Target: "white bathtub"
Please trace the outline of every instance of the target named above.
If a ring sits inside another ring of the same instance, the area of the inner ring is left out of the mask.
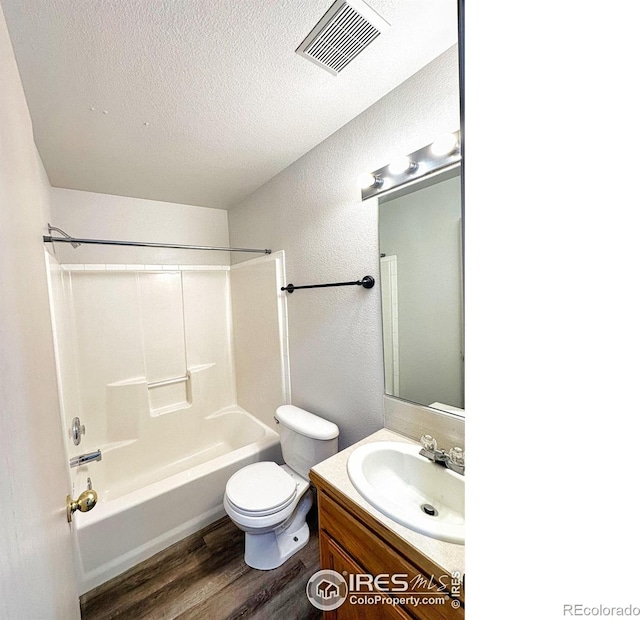
[[[91,512],[74,514],[74,526],[78,555],[80,594],[88,591],[224,515],[223,497],[227,480],[234,472],[253,462],[271,460],[282,463],[278,434],[239,407],[206,418],[192,439],[191,450],[172,451],[168,460],[160,448],[135,442],[121,442],[104,448],[102,461],[88,464],[73,472],[76,482],[90,476],[94,487],[99,493],[99,502]],[[75,488],[76,495],[83,489]]]

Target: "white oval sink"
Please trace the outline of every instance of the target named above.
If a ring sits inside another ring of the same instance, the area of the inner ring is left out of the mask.
[[[356,490],[376,509],[394,521],[410,529],[433,538],[457,544],[465,544],[464,525],[465,521],[464,496],[465,487],[464,476],[456,473],[419,455],[420,445],[400,442],[384,441],[366,444],[355,449],[348,459],[347,468],[349,477]],[[438,513],[430,516],[422,508],[426,503]]]

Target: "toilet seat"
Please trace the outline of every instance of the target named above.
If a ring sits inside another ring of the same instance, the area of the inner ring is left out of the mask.
[[[295,499],[298,485],[292,476],[274,462],[258,462],[245,467],[231,476],[226,486],[226,499],[237,513],[250,517],[263,517],[277,513],[287,508]]]

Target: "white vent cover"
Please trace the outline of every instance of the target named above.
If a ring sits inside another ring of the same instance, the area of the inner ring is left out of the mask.
[[[343,69],[390,25],[370,7],[361,0],[337,0],[331,7],[300,45],[296,52],[335,75]]]

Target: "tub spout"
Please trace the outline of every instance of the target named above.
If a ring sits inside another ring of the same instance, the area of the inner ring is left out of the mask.
[[[80,455],[73,457],[69,460],[69,464],[70,468],[77,467],[93,461],[100,461],[102,457],[101,449],[99,449],[93,452]]]

